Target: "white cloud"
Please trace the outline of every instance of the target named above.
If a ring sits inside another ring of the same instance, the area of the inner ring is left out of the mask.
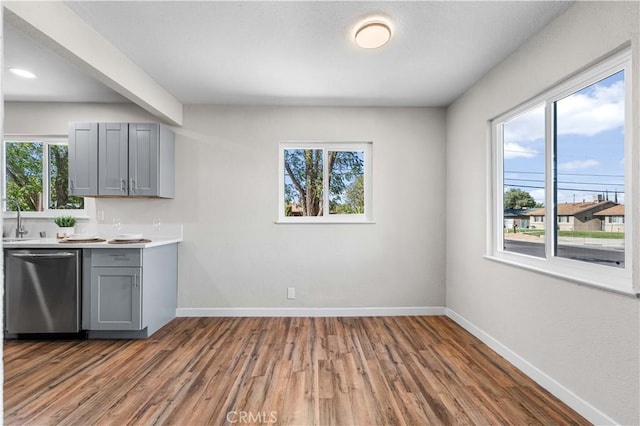
[[[504,152],[504,159],[510,159],[522,157],[523,158],[532,158],[538,155],[538,151],[526,148],[516,143],[510,142],[505,142],[503,150]]]
[[[543,139],[545,130],[544,123],[544,106],[540,106],[512,119],[505,124],[504,129],[504,141],[512,143],[530,141]]]
[[[600,165],[599,161],[592,159],[585,160],[575,160],[558,164],[558,169],[565,172],[579,170],[597,166]]]
[[[624,84],[621,80],[607,86],[596,84],[583,93],[576,93],[557,102],[558,118],[558,133],[566,135],[592,136],[602,132],[621,128],[624,124]],[[542,106],[525,113],[505,123],[504,130],[504,141],[511,143],[520,143],[542,139],[544,135],[544,110]]]
[[[601,132],[615,129],[624,125],[624,85],[621,80],[607,87],[596,85],[590,92],[574,94],[557,102],[558,118],[558,131],[562,134],[570,134],[586,136],[592,136]]]
[[[537,203],[543,203],[544,205],[545,197],[545,189],[534,189],[529,191],[528,191]]]

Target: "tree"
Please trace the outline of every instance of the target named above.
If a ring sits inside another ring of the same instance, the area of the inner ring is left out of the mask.
[[[302,216],[317,216],[322,215],[322,209],[323,155],[322,150],[316,149],[294,149],[290,150],[285,150],[284,164],[286,173],[291,181],[291,183],[286,185],[286,195],[292,204],[298,204],[302,209]]]
[[[330,213],[335,214],[364,214],[364,165],[362,157],[358,152],[339,151],[339,152],[329,152],[330,165],[329,172],[329,195]]]
[[[334,197],[334,199],[330,200],[330,208],[331,213],[346,214],[364,214],[364,175],[358,175],[352,183],[347,186],[344,190],[343,196],[339,197]]]
[[[504,193],[504,209],[518,209],[538,207],[542,207],[542,203],[537,203],[531,195],[531,194],[525,191],[518,188],[512,188]]]
[[[83,198],[73,196],[69,196],[68,191],[69,182],[68,175],[68,146],[61,144],[49,145],[49,177],[50,193],[49,208],[54,209],[80,209],[84,207]]]
[[[330,213],[352,213],[350,205],[355,205],[355,189],[351,189],[357,181],[358,176],[363,175],[364,164],[361,152],[339,151],[329,151],[327,155],[327,165],[323,164],[323,149],[285,149],[284,154],[285,184],[285,214],[293,215],[292,205],[299,207],[303,216],[323,216],[324,167],[327,167]],[[352,194],[348,194],[350,190]]]
[[[69,196],[68,191],[68,146],[64,144],[48,144],[41,142],[6,142],[5,147],[6,175],[6,188],[7,208],[11,210],[16,209],[17,203],[22,211],[36,211],[43,208],[43,191],[44,185],[48,180],[49,198],[49,209],[83,209],[84,198]],[[44,170],[44,157],[48,155],[48,170]]]
[[[20,143],[8,142],[6,145],[6,195],[8,204],[7,209],[15,209],[15,204],[19,204],[21,209],[27,211],[34,211],[38,210],[40,194],[42,193],[43,147],[43,143]]]

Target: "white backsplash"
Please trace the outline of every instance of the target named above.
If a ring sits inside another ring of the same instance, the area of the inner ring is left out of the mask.
[[[84,223],[76,224],[76,233],[94,233],[101,237],[108,239],[116,236],[119,234],[135,234],[142,233],[144,238],[152,240],[155,238],[182,238],[183,234],[183,225],[173,223],[165,224],[161,224],[157,227],[150,223],[122,223],[119,229],[110,224]]]
[[[75,233],[94,233],[106,239],[113,238],[119,234],[142,233],[144,238],[153,240],[155,238],[182,238],[183,232],[183,225],[175,223],[162,223],[157,227],[150,223],[130,223],[122,222],[119,230],[111,224],[102,224],[80,219],[75,226]],[[38,218],[23,218],[23,226],[29,232],[24,236],[27,238],[39,238],[41,232],[44,232],[48,238],[55,238],[58,228],[51,218],[44,219]],[[3,221],[3,236],[8,237],[15,237],[16,223],[15,218],[5,218]]]

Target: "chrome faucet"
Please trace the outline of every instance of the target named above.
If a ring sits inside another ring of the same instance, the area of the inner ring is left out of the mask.
[[[15,237],[18,238],[23,238],[28,232],[24,227],[23,223],[22,222],[21,210],[19,202],[15,200],[5,200],[8,201],[12,201],[16,207],[17,211],[16,222],[16,226]]]

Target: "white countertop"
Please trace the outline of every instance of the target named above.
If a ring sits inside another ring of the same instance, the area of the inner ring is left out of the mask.
[[[158,237],[154,238],[146,238],[152,241],[145,243],[138,242],[122,244],[111,244],[107,241],[101,242],[62,242],[54,238],[35,238],[31,239],[27,238],[17,241],[7,241],[2,244],[3,248],[19,249],[36,248],[50,249],[53,248],[59,249],[70,248],[92,248],[99,249],[104,248],[108,249],[141,248],[150,248],[165,245],[178,243],[182,241],[182,237]]]

